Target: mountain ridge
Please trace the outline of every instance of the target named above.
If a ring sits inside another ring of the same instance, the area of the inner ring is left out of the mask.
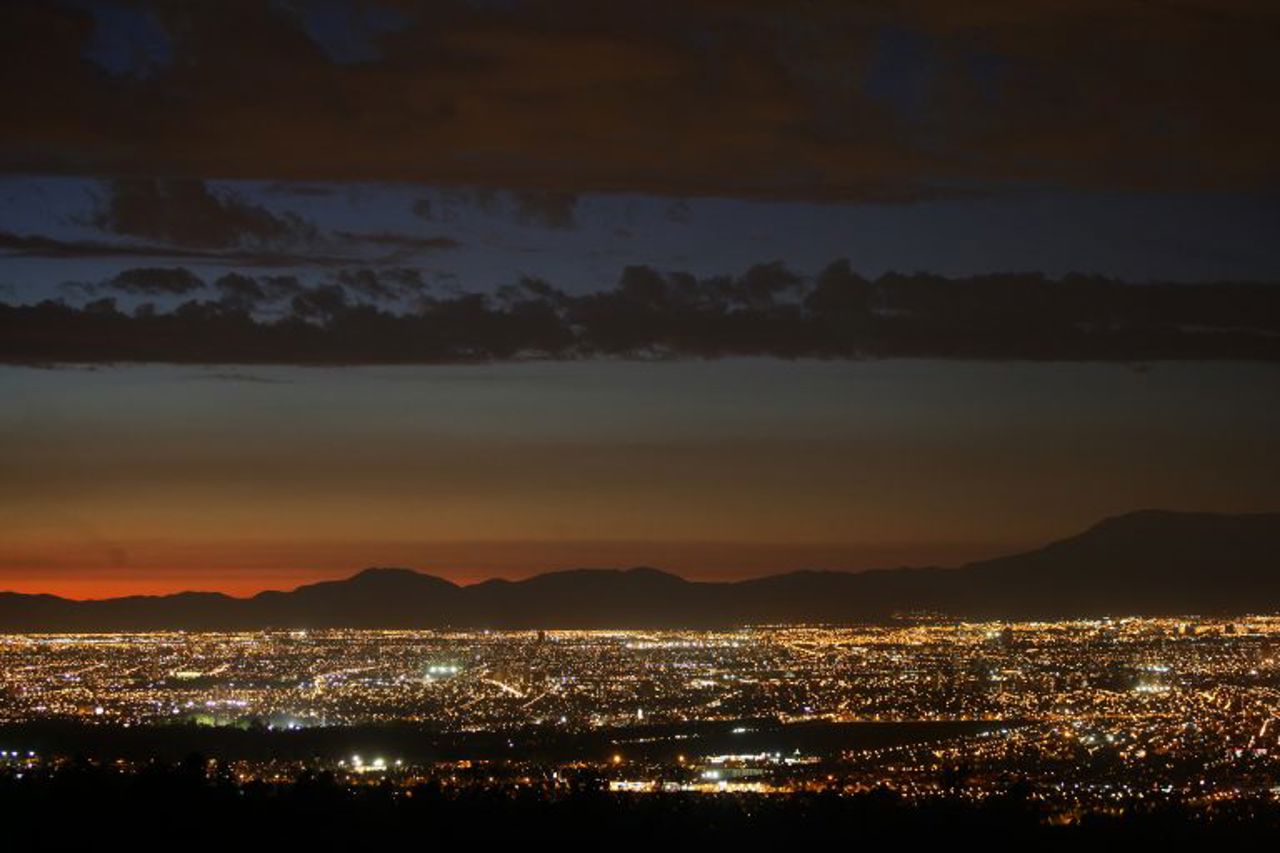
[[[200,591],[79,601],[50,595],[0,592],[0,632],[171,630],[247,630],[285,628],[704,628],[783,622],[836,623],[881,620],[903,611],[931,611],[968,618],[1018,618],[1261,612],[1280,609],[1280,513],[1227,514],[1162,510],[1142,510],[1102,519],[1081,532],[1028,551],[970,562],[956,568],[906,567],[851,572],[807,569],[736,581],[698,581],[650,567],[559,570],[517,580],[493,579],[464,586],[434,575],[398,567],[369,567],[345,579],[317,581],[288,591],[267,590],[245,598]]]

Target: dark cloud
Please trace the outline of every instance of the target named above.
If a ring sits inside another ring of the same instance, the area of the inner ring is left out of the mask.
[[[253,276],[238,272],[231,272],[221,276],[213,282],[213,287],[218,293],[223,304],[236,310],[249,311],[264,305],[272,304],[291,299],[305,292],[308,288],[294,275],[261,275]]]
[[[219,301],[189,300],[167,314],[146,307],[126,316],[109,297],[76,308],[52,301],[33,306],[0,305],[0,361],[13,363],[137,361],[300,364],[425,363],[528,358],[714,358],[736,356],[795,358],[870,358],[903,357],[991,359],[1141,361],[1161,359],[1231,359],[1280,360],[1280,285],[1255,283],[1133,284],[1100,277],[1072,275],[1057,281],[1037,274],[1003,274],[950,279],[932,275],[891,273],[869,280],[838,260],[809,282],[777,263],[760,264],[737,276],[698,277],[641,266],[627,267],[612,290],[573,296],[540,279],[525,279],[495,294],[419,294],[420,273],[351,271],[331,283],[309,288],[291,280],[218,279]],[[288,314],[270,320],[257,317],[245,306],[260,291],[272,299],[289,294]],[[389,303],[412,294],[412,311],[390,310]]]
[[[40,235],[22,235],[0,231],[0,251],[11,257],[70,258],[125,257],[168,257],[213,258],[222,257],[222,254],[131,243],[120,243],[89,240],[63,240]]]
[[[124,236],[159,241],[183,248],[202,249],[227,249],[247,245],[272,245],[313,242],[317,235],[316,229],[293,213],[278,214],[245,201],[231,192],[214,193],[201,180],[118,179],[108,182],[106,197],[89,221],[103,230]]]
[[[267,291],[255,278],[239,273],[229,273],[220,277],[214,282],[214,286],[224,300],[248,309],[268,300]]]
[[[292,297],[302,292],[306,288],[296,276],[288,275],[267,275],[257,279],[266,292],[268,299],[273,301]]]
[[[752,267],[741,277],[734,292],[735,297],[743,304],[751,308],[764,309],[772,306],[777,298],[797,289],[802,285],[802,278],[790,270],[780,260],[765,264],[759,264]]]
[[[352,243],[369,245],[391,250],[396,255],[405,255],[426,252],[457,249],[463,245],[453,238],[440,236],[424,237],[387,232],[361,233],[345,231],[338,231],[333,234],[338,239]]]
[[[180,267],[169,268],[151,267],[126,270],[113,277],[105,286],[126,293],[141,295],[185,295],[205,287],[203,280],[186,268]]]
[[[303,290],[292,298],[290,305],[295,317],[308,320],[314,319],[330,320],[341,315],[348,308],[348,298],[345,290],[339,285],[323,285]]]
[[[339,271],[335,282],[347,289],[376,302],[389,302],[423,295],[430,287],[419,270],[411,268],[395,268],[379,270],[366,268]]]
[[[189,295],[206,288],[206,283],[194,273],[183,267],[169,268],[144,267],[125,270],[105,282],[93,283],[67,281],[59,286],[70,295],[92,299],[100,307],[107,304],[114,305],[114,297],[99,297],[105,289],[133,295],[164,297]],[[218,298],[217,304],[227,311],[249,313],[301,296],[306,306],[310,289],[293,275],[268,275],[254,276],[239,272],[228,272],[213,280],[212,287]],[[383,274],[388,281],[399,282],[420,274],[410,270],[391,270]],[[134,312],[140,316],[154,316],[157,312],[153,302],[140,304]],[[337,278],[344,281],[350,274],[344,270]],[[325,297],[319,296],[319,302],[323,303]]]
[[[111,28],[117,41],[103,47],[94,13],[78,4],[0,3],[0,49],[5,57],[6,131],[0,139],[0,168],[9,172],[310,180],[388,180],[554,192],[618,191],[827,200],[903,201],[1027,184],[1104,189],[1237,189],[1276,184],[1280,113],[1272,109],[1280,68],[1273,60],[1280,8],[1263,0],[1187,0],[1178,3],[1032,0],[1013,4],[912,0],[872,4],[825,0],[780,8],[774,0],[697,0],[676,4],[525,3],[505,5],[387,0],[397,23],[346,27],[280,3],[153,1],[146,23]],[[233,208],[234,227],[177,225],[120,214],[122,227],[202,246],[225,245],[232,234],[278,234],[278,226],[249,209]]]

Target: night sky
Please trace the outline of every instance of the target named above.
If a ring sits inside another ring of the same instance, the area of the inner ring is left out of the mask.
[[[580,566],[656,565],[693,578],[730,578],[801,569],[953,564],[1044,543],[1112,514],[1145,507],[1227,511],[1280,510],[1280,112],[1280,7],[1246,0],[813,3],[359,2],[45,1],[0,6],[0,588],[84,597],[201,588],[243,593],[349,574],[368,565],[407,565],[463,582]]]

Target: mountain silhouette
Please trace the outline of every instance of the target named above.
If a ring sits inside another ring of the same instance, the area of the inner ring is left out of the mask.
[[[883,619],[907,611],[933,611],[958,617],[1007,619],[1027,618],[1260,613],[1280,610],[1280,513],[1234,515],[1146,510],[1106,519],[1079,534],[1024,553],[970,563],[958,568],[900,568],[859,572],[801,571],[736,582],[693,582],[653,568],[571,570],[548,573],[517,581],[493,580],[466,586],[404,568],[369,568],[347,579],[303,585],[291,591],[266,591],[246,599],[201,592],[80,601],[39,594],[0,593],[0,632],[315,628],[705,628],[768,623],[842,623]]]

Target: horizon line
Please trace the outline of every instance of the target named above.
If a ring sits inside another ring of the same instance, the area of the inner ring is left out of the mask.
[[[370,572],[402,572],[437,580],[459,589],[465,589],[493,583],[517,584],[548,576],[581,572],[616,573],[651,571],[692,584],[729,585],[797,574],[813,573],[853,575],[897,571],[957,571],[985,562],[1037,552],[1054,544],[1074,539],[1111,522],[1147,516],[1204,516],[1225,518],[1280,517],[1280,510],[1254,510],[1239,512],[1175,509],[1149,507],[1105,515],[1065,533],[1055,534],[1033,543],[993,545],[992,551],[983,556],[952,563],[901,563],[894,565],[870,565],[859,568],[832,568],[813,564],[787,568],[769,569],[742,575],[698,577],[696,572],[673,570],[642,562],[629,565],[569,565],[510,576],[496,574],[473,580],[456,580],[418,567],[385,563],[344,569],[345,574],[302,581],[291,587],[266,587],[238,594],[214,589],[185,588],[166,592],[128,592],[116,595],[77,597],[42,591],[26,592],[10,588],[0,590],[0,596],[46,597],[73,602],[98,602],[137,598],[163,599],[187,595],[220,596],[227,599],[245,601],[267,593],[289,594],[311,586],[347,582]],[[827,547],[829,543],[818,543],[815,547]]]

